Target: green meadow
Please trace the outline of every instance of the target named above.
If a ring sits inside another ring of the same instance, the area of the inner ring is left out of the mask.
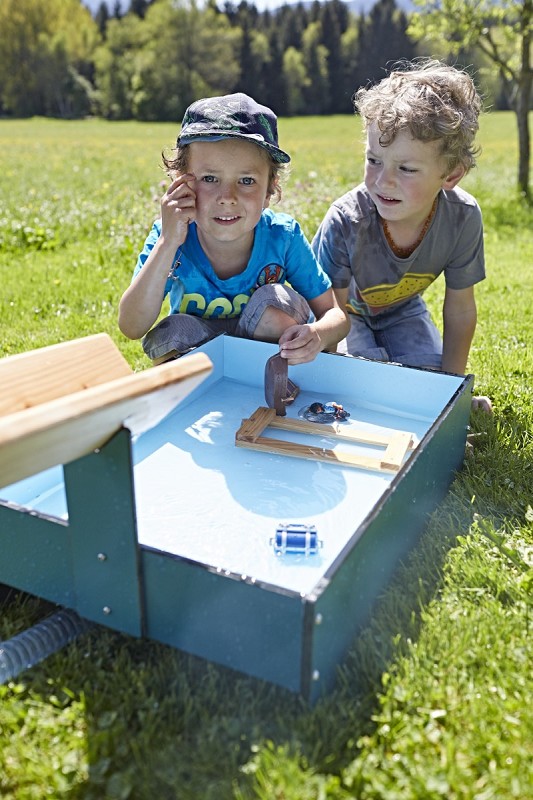
[[[288,692],[154,643],[96,628],[41,664],[0,687],[0,797],[4,800],[63,798],[70,800],[411,800],[524,800],[533,797],[532,635],[533,541],[533,413],[530,394],[533,371],[533,214],[516,195],[517,148],[514,116],[498,112],[481,119],[479,165],[461,184],[478,197],[485,217],[487,277],[477,288],[478,326],[469,362],[478,393],[491,396],[495,415],[472,414],[471,427],[477,443],[441,504],[428,521],[427,532],[380,599],[368,627],[355,640],[339,672],[336,688],[312,709]],[[117,307],[159,203],[165,179],[159,154],[174,143],[177,125],[32,119],[0,121],[0,357],[99,332],[108,332],[136,371],[149,367],[138,342],[127,341],[117,329]],[[280,142],[294,157],[280,207],[296,216],[311,238],[330,202],[362,179],[363,150],[358,120],[348,117],[281,119]],[[0,639],[7,639],[42,618],[50,609],[38,599],[20,594],[1,608]],[[442,278],[425,295],[438,324],[444,289]]]

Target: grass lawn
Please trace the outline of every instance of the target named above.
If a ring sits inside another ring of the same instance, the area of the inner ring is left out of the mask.
[[[500,112],[482,119],[480,166],[462,182],[483,207],[486,231],[487,279],[476,288],[479,322],[468,368],[476,375],[477,392],[492,397],[495,417],[475,414],[470,422],[481,443],[456,478],[447,497],[432,516],[421,542],[400,569],[340,669],[336,689],[311,709],[288,692],[161,646],[98,628],[0,689],[0,797],[4,800],[48,798],[160,800],[347,800],[526,800],[533,797],[533,752],[531,610],[533,543],[533,413],[530,394],[533,369],[533,212],[522,206],[515,193],[517,148],[514,116]],[[176,125],[40,120],[0,121],[0,271],[1,357],[104,330],[110,334],[135,370],[149,366],[138,343],[126,341],[116,325],[118,300],[129,282],[138,251],[156,213],[163,179],[159,153],[175,141]],[[280,142],[294,157],[281,208],[295,214],[310,238],[330,203],[362,178],[362,149],[359,125],[353,117],[280,120]],[[49,609],[37,599],[22,594],[1,608],[0,638],[6,639],[40,619]],[[444,287],[442,278],[425,295],[438,323]]]

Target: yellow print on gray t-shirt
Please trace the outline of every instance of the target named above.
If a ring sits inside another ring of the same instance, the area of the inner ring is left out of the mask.
[[[381,284],[363,289],[357,288],[357,298],[350,298],[348,304],[348,310],[354,313],[361,313],[359,309],[363,303],[370,311],[377,312],[397,303],[408,299],[423,292],[436,278],[436,274],[430,273],[423,274],[417,273],[406,273],[397,284]]]

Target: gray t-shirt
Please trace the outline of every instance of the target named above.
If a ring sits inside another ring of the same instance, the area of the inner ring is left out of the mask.
[[[485,278],[482,217],[480,209],[475,199],[465,191],[457,187],[449,191],[440,190],[436,211],[422,242],[408,258],[400,258],[394,255],[386,240],[377,210],[364,185],[360,184],[332,204],[313,239],[312,247],[319,261],[331,279],[333,288],[349,288],[348,310],[366,316],[374,316],[419,295],[443,272],[447,286],[452,289],[462,289],[473,285]]]

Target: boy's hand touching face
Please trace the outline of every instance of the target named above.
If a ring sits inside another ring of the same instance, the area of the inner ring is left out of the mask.
[[[177,247],[186,240],[189,223],[196,218],[196,194],[194,189],[195,177],[191,172],[176,176],[161,199],[162,236],[174,241]]]

